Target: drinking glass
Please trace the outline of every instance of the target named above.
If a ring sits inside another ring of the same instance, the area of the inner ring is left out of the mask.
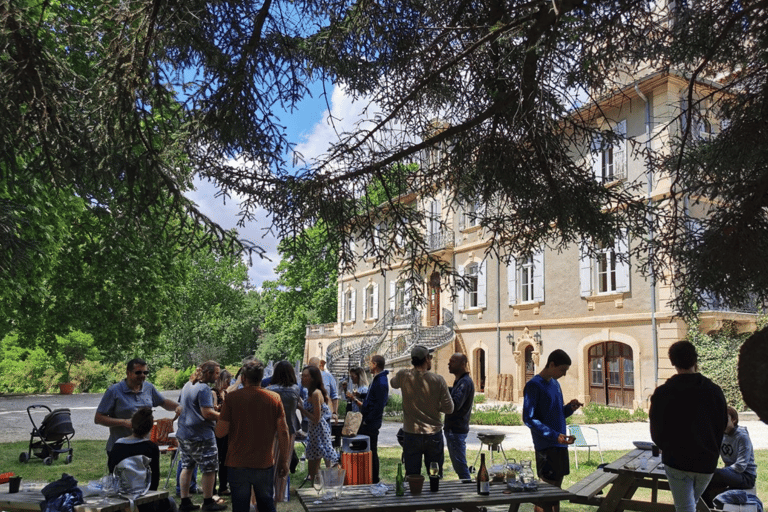
[[[324,486],[324,482],[323,479],[322,474],[318,471],[314,477],[313,482],[313,488],[317,491],[318,495],[318,499],[320,496],[320,494]]]
[[[429,471],[429,475],[432,476],[438,476],[439,474],[439,464],[436,462],[431,462],[430,464]]]

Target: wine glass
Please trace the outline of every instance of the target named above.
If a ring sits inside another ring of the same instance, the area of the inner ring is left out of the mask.
[[[318,470],[313,479],[313,488],[316,490],[318,494],[318,498],[320,498],[320,494],[324,486],[324,483],[322,475]]]
[[[439,472],[439,466],[437,462],[431,462],[429,468],[429,472],[430,476],[438,476]]]

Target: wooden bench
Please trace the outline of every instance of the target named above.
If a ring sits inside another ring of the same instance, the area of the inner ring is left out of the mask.
[[[576,496],[570,500],[571,502],[599,506],[603,498],[598,495],[604,488],[612,483],[618,476],[618,474],[605,472],[601,469],[598,469],[569,488],[568,491]]]

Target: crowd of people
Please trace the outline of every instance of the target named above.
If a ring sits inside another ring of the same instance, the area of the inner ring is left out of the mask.
[[[295,370],[287,360],[276,363],[272,376],[264,378],[264,365],[256,359],[246,361],[234,377],[212,360],[201,364],[181,391],[180,404],[165,398],[147,380],[147,363],[139,358],[128,362],[126,379],[109,388],[96,411],[95,422],[111,428],[107,448],[109,471],[124,458],[141,453],[152,461],[152,490],[158,487],[159,452],[157,446],[146,439],[153,425],[151,407],[162,407],[178,416],[177,436],[181,455],[179,511],[186,512],[201,508],[190,500],[190,488],[195,470],[200,470],[204,511],[221,511],[227,507],[217,497],[231,494],[233,512],[248,512],[252,504],[260,512],[276,511],[275,502],[285,500],[289,468],[298,461],[293,448],[297,434],[303,434],[301,417],[305,422],[305,452],[310,480],[318,472],[323,461],[328,468],[340,463],[331,435],[331,421],[338,416],[339,386],[320,358],[310,358],[297,381]],[[697,355],[693,344],[683,341],[671,345],[668,356],[677,373],[654,391],[649,414],[652,441],[659,447],[677,512],[693,512],[700,497],[710,506],[723,491],[754,488],[757,474],[752,445],[745,427],[738,426],[738,412],[726,404],[722,389],[697,371]],[[398,434],[406,474],[416,474],[436,462],[442,475],[446,445],[453,469],[460,479],[471,479],[466,459],[466,444],[475,392],[466,355],[457,352],[449,358],[447,370],[455,379],[450,388],[443,377],[432,371],[432,350],[418,344],[411,349],[411,367],[398,371],[390,380],[383,355],[370,356],[368,372],[359,367],[349,369],[349,380],[340,387],[350,410],[363,415],[358,434],[369,436],[373,484],[380,481],[378,439],[390,386],[401,391],[403,403],[403,427]],[[558,380],[570,370],[571,358],[558,348],[549,354],[545,366],[524,385],[523,421],[532,433],[538,478],[560,487],[569,471],[568,447],[575,439],[567,434],[566,419],[583,405],[576,398],[565,403]],[[141,512],[175,512],[178,506],[172,499],[145,505]],[[534,504],[537,512],[560,510],[558,502]],[[726,467],[716,468],[720,456]],[[214,492],[218,475],[218,495]]]

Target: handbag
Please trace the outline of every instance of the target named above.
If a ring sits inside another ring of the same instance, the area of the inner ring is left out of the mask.
[[[359,412],[355,412],[351,411],[346,413],[344,424],[342,430],[342,436],[349,437],[356,436],[362,422],[362,414]]]

